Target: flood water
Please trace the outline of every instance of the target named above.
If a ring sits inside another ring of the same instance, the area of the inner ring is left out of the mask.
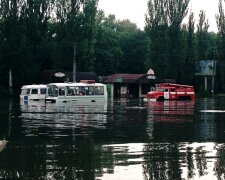
[[[225,98],[216,98],[214,99],[198,99],[194,102],[184,101],[146,102],[136,99],[122,99],[110,100],[106,103],[77,103],[51,104],[37,103],[20,105],[18,100],[0,99],[0,139],[9,141],[4,148],[0,146],[0,179],[52,179],[109,180],[164,180],[169,179],[173,180],[186,179],[225,179]]]

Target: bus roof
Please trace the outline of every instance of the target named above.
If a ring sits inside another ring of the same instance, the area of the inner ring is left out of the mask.
[[[47,85],[54,85],[60,87],[75,86],[106,86],[104,84],[100,83],[87,83],[89,84],[85,83],[79,83],[70,82],[66,83],[51,83]]]
[[[22,86],[21,90],[22,89],[26,89],[37,88],[45,88],[48,86],[43,84],[36,85],[38,84],[34,84],[32,85],[26,85]]]

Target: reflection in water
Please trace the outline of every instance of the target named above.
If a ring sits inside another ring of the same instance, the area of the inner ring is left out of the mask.
[[[79,129],[80,132],[76,132],[76,137],[79,133],[89,133],[87,132],[81,132],[80,130],[86,130],[80,127],[104,128],[107,118],[106,109],[107,111],[107,102],[101,101],[103,102],[89,102],[59,103],[55,104],[41,103],[29,105],[22,106],[21,111],[22,109],[22,114],[20,118],[22,119],[22,127],[24,127],[24,133],[28,136],[35,136],[42,135],[58,137],[63,136],[71,136],[71,133],[75,133],[74,129]],[[70,133],[66,130],[74,130]]]
[[[147,102],[147,105],[149,109],[150,120],[152,118],[153,120],[157,122],[158,121],[163,122],[161,121],[170,122],[180,122],[189,120],[191,121],[193,120],[193,116],[190,115],[194,115],[194,101],[163,101],[159,102],[158,101],[154,102]],[[182,115],[186,117],[184,119],[182,116]],[[186,118],[189,116],[190,116],[190,118]]]
[[[209,143],[177,143],[175,144],[148,144],[143,150],[147,153],[144,155],[146,163],[142,166],[144,167],[145,177],[149,177],[146,179],[211,179],[217,179],[223,178],[224,174],[224,170],[221,174],[220,170],[224,168],[224,163],[219,169],[217,163],[224,159],[224,157],[217,153],[219,149],[224,149],[221,144]]]
[[[19,125],[14,131],[12,144],[8,147],[7,152],[1,158],[8,158],[8,152],[10,155],[10,159],[16,159],[16,162],[8,162],[0,165],[11,167],[9,171],[4,170],[0,172],[0,178],[24,178],[35,179],[39,178],[50,179],[64,179],[65,177],[73,179],[88,179],[86,178],[94,179],[93,163],[88,163],[95,158],[94,144],[93,143],[95,131],[105,129],[105,125],[107,120],[107,102],[78,103],[54,104],[49,104],[33,102],[32,104],[21,104],[21,114],[18,118],[20,121]],[[21,131],[17,132],[18,127]],[[31,164],[29,161],[32,159]]]
[[[18,105],[18,102],[8,101],[0,101],[0,118],[1,122],[0,131],[0,140],[5,138],[9,141],[6,147],[0,154],[0,179],[105,179],[103,180],[118,179],[124,180],[137,179],[143,180],[150,179],[223,179],[225,176],[225,138],[224,134],[225,130],[225,113],[214,113],[209,110],[224,110],[225,105],[225,101],[221,99],[202,99],[195,102],[185,101],[145,102],[133,99],[119,99],[105,103],[90,102],[90,103],[74,103],[48,104],[35,102],[31,104],[24,104]]]
[[[105,166],[104,171],[104,175],[98,179],[108,180],[113,179],[129,180],[130,179],[190,179],[219,179],[223,178],[225,171],[223,171],[225,166],[222,162],[224,162],[224,158],[221,153],[218,156],[218,150],[223,149],[222,145],[213,143],[180,143],[176,144],[166,143],[154,143],[144,144],[138,143],[140,144],[119,144],[109,145],[103,146],[104,151],[108,153],[103,154],[105,159],[109,153],[114,155],[110,158],[113,163],[112,167]],[[221,166],[217,166],[219,161]]]
[[[159,101],[161,102],[155,101],[157,102],[147,102],[148,113],[147,122],[148,124],[146,130],[150,139],[156,139],[154,140],[163,139],[164,142],[166,140],[164,139],[182,138],[182,136],[185,136],[185,138],[190,135],[183,133],[183,129],[185,125],[186,130],[193,123],[194,119],[194,114],[195,102],[193,101]],[[175,129],[179,135],[180,133],[180,137],[174,136],[172,136]]]
[[[107,158],[107,156],[111,154],[110,159],[110,165],[104,167],[104,173],[102,177],[98,177],[98,179],[108,180],[113,179],[123,180],[138,179],[143,179],[143,171],[142,164],[144,161],[143,156],[144,158],[144,154],[143,150],[144,144],[138,143],[134,144],[121,144],[105,145],[102,147],[106,153],[103,154],[103,158]]]

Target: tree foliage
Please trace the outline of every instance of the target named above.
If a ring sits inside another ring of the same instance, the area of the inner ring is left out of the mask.
[[[225,46],[225,20],[223,0],[219,0],[219,2],[218,6],[219,12],[216,16],[216,20],[218,29],[218,35],[216,47],[217,57],[219,61],[220,73],[219,79],[220,81],[220,86],[223,92],[225,91],[225,84],[224,86],[225,78],[225,52],[224,54]]]
[[[204,11],[200,11],[199,18],[199,22],[197,26],[197,34],[198,50],[198,59],[205,59],[207,58],[207,54],[205,53],[207,53],[206,49],[208,48],[208,43],[207,39],[209,24]]]
[[[8,85],[8,73],[11,68],[13,75],[13,84],[15,89],[19,89],[24,84],[29,84],[38,83],[38,76],[40,71],[53,69],[64,70],[70,72],[72,71],[72,63],[74,56],[74,44],[76,44],[76,58],[78,71],[93,71],[100,75],[107,75],[111,73],[121,72],[134,73],[140,73],[147,71],[144,65],[147,48],[147,43],[145,33],[137,28],[136,24],[132,23],[128,20],[121,21],[117,20],[113,14],[106,17],[102,11],[97,11],[98,0],[2,0],[0,6],[0,75],[1,85],[7,87]],[[132,68],[131,64],[136,64]]]
[[[103,11],[99,11],[97,15],[96,40],[95,50],[96,58],[96,62],[95,71],[102,75],[107,75],[113,73],[142,73],[147,71],[144,65],[146,59],[147,43],[145,33],[141,31],[137,28],[136,24],[132,23],[128,20],[116,20],[115,15],[110,15],[107,17],[105,16]]]
[[[178,81],[181,81],[180,77],[181,77],[183,71],[182,67],[182,59],[185,59],[185,56],[182,55],[183,49],[182,34],[181,27],[183,19],[187,16],[187,8],[190,0],[164,0],[160,1],[156,0],[150,0],[148,3],[148,14],[146,17],[146,27],[145,29],[149,37],[150,41],[150,47],[149,62],[146,63],[154,68],[159,76],[164,77],[178,79]]]
[[[14,85],[18,89],[21,85],[26,84],[36,83],[39,72],[45,69],[60,69],[70,71],[72,71],[73,43],[77,42],[79,49],[78,48],[79,65],[82,70],[93,70],[94,62],[94,52],[93,50],[95,19],[97,8],[97,0],[14,0],[1,0],[0,17],[0,33],[1,41],[0,46],[1,48],[0,61],[2,84],[7,87],[7,72],[12,68]]]
[[[145,30],[149,38],[149,54],[146,63],[146,65],[153,68],[158,76],[164,78],[170,78],[174,79],[179,83],[185,83],[192,84],[197,81],[198,77],[195,76],[195,62],[201,60],[212,60],[219,57],[215,53],[218,42],[223,36],[225,27],[223,27],[225,23],[224,12],[222,5],[222,0],[219,2],[219,14],[217,17],[217,21],[219,32],[219,36],[214,33],[208,32],[210,25],[204,11],[200,11],[197,25],[195,22],[194,13],[188,9],[189,4],[189,0],[148,0],[148,12],[146,18],[146,25]],[[220,52],[224,51],[221,47],[225,47],[221,40],[220,45]],[[220,59],[224,59],[221,55]],[[201,86],[200,82],[197,86]]]
[[[13,73],[13,84],[15,89],[19,89],[24,84],[29,84],[38,83],[38,76],[41,70],[61,70],[72,72],[72,65],[74,53],[74,44],[76,44],[76,53],[77,71],[93,71],[100,75],[108,75],[114,73],[146,73],[148,69],[153,68],[157,77],[165,79],[174,79],[179,83],[193,84],[199,78],[195,76],[195,62],[204,59],[219,59],[220,65],[220,74],[219,81],[222,88],[225,92],[224,80],[225,58],[225,28],[224,1],[220,0],[218,7],[218,13],[216,17],[218,28],[218,33],[214,33],[208,32],[210,25],[204,11],[200,11],[199,16],[195,19],[195,14],[188,9],[190,0],[149,0],[147,4],[148,8],[145,29],[141,30],[133,23],[128,20],[117,20],[114,14],[106,16],[102,10],[97,10],[98,0],[0,0],[0,86],[8,88],[8,73],[11,69]]]

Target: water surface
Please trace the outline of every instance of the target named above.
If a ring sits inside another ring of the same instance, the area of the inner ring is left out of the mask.
[[[186,101],[147,102],[137,99],[118,99],[104,103],[73,103],[51,104],[39,103],[25,104],[21,105],[17,100],[0,99],[0,139],[6,139],[8,142],[2,151],[0,146],[0,179],[96,179],[103,180],[117,179],[125,180],[168,179],[224,179],[225,175],[225,98],[216,98],[214,99],[198,99],[194,102]]]

